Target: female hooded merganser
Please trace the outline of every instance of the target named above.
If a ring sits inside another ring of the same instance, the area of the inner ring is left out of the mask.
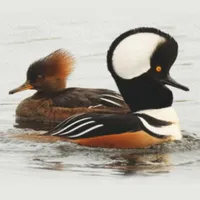
[[[25,83],[19,87],[15,89],[10,91],[9,94],[14,94],[14,93],[29,89],[34,89],[38,91],[32,96],[22,101],[18,106],[16,110],[17,122],[23,121],[40,122],[58,122],[58,123],[72,115],[79,113],[94,112],[117,113],[125,112],[129,111],[128,107],[125,103],[121,95],[113,91],[106,89],[99,89],[77,88],[66,88],[66,77],[69,76],[73,69],[74,60],[72,56],[67,52],[61,49],[59,49],[46,57],[39,60],[31,64],[27,72],[27,79]]]
[[[176,59],[178,52],[178,44],[170,35],[154,28],[138,28],[126,32],[116,38],[109,48],[107,55],[107,61],[108,69],[111,73],[125,101],[128,105],[132,112],[125,114],[108,114],[90,113],[72,116],[44,135],[52,135],[82,145],[94,147],[115,148],[142,148],[168,141],[176,140],[180,140],[182,136],[177,115],[175,111],[171,106],[173,101],[173,95],[170,89],[165,86],[167,84],[183,90],[188,91],[188,88],[178,83],[170,77],[169,71],[171,67]]]

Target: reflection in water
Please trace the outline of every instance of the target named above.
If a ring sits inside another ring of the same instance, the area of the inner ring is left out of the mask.
[[[31,161],[33,162],[37,165],[36,166],[32,168],[35,168],[50,170],[63,171],[65,166],[61,163],[63,162],[54,161],[50,162],[45,162],[45,161],[38,158],[36,158]]]
[[[194,158],[194,150],[199,153],[200,147],[200,139],[194,135],[184,132],[184,138],[180,141],[166,143],[145,149],[111,149],[91,148],[80,146],[76,144],[62,141],[45,139],[47,140],[41,140],[46,136],[37,136],[33,130],[27,129],[23,129],[23,135],[27,137],[18,137],[22,131],[21,129],[14,129],[15,133],[12,129],[0,136],[0,152],[6,155],[2,156],[7,159],[11,158],[8,163],[11,163],[10,167],[14,166],[14,163],[18,163],[18,157],[23,157],[23,167],[28,170],[33,169],[61,171],[72,173],[77,173],[81,175],[104,176],[118,176],[141,175],[150,175],[170,173],[175,168],[173,167],[188,164],[189,161],[196,162]],[[192,158],[189,153],[187,156],[187,152],[192,152]],[[185,157],[179,156],[184,152]]]
[[[44,130],[47,131],[51,129],[60,123],[60,121],[56,122],[56,121],[49,122],[51,121],[46,122],[42,121],[38,121],[34,120],[35,121],[30,121],[30,119],[28,119],[20,117],[21,118],[16,118],[16,123],[14,125],[15,128],[22,128],[20,129],[28,128],[32,129],[36,131],[40,130]]]
[[[74,144],[67,142],[58,141],[54,141],[54,143],[50,143],[46,140],[44,144],[41,140],[36,142],[32,140],[28,142],[33,142],[35,146],[40,146],[38,150],[32,153],[32,156],[28,158],[28,167],[46,170],[52,170],[74,172],[82,174],[93,175],[136,175],[138,174],[149,175],[161,173],[170,173],[174,166],[173,160],[170,159],[171,153],[180,153],[185,151],[200,150],[200,140],[194,136],[190,135],[185,135],[182,141],[178,141],[155,146],[147,149],[129,149],[125,150],[115,149],[108,149],[92,148],[84,147]]]
[[[115,171],[119,172],[119,174],[124,175],[140,174],[159,173],[169,173],[171,168],[169,160],[169,155],[167,154],[158,154],[160,153],[154,154],[123,154],[123,153],[120,155],[119,156],[122,161],[121,162],[117,162],[106,166],[114,170]],[[116,157],[112,157],[114,161],[116,158]]]
[[[33,158],[31,161],[31,168],[37,168],[47,170],[67,171],[74,172],[79,172],[82,174],[87,174],[91,175],[100,174],[104,173],[114,175],[128,175],[141,174],[164,173],[169,173],[172,167],[170,163],[168,154],[139,154],[127,153],[122,151],[121,153],[109,153],[103,154],[99,152],[90,152],[93,156],[93,160],[88,162],[88,156],[91,157],[91,155],[88,155],[90,153],[83,154],[81,156],[84,161],[80,162],[82,163],[76,161],[73,163],[70,158],[73,155],[62,156],[57,158],[57,161],[49,158]],[[95,161],[94,157],[98,157]],[[80,157],[80,152],[78,152],[78,153]]]

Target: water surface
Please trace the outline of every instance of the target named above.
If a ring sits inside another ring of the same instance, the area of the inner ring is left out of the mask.
[[[21,0],[18,4],[12,6],[18,6],[19,10],[13,8],[9,11],[7,3],[5,9],[1,9],[0,46],[0,86],[1,90],[0,99],[0,173],[1,179],[13,183],[14,180],[29,181],[36,186],[41,181],[48,180],[47,183],[61,183],[69,185],[78,182],[83,184],[94,183],[96,179],[101,183],[105,181],[117,187],[119,181],[125,185],[140,184],[147,189],[149,184],[174,183],[178,185],[182,183],[192,183],[199,184],[200,174],[199,170],[200,164],[200,145],[199,141],[200,135],[200,95],[199,91],[200,79],[200,37],[199,12],[195,3],[176,3],[169,1],[167,5],[161,6],[157,0],[147,4],[142,1],[136,3],[132,1],[117,3],[113,1],[97,3],[88,0],[82,5],[77,1],[61,1],[61,4],[54,3],[47,5],[45,0],[39,7],[37,3],[28,4]],[[172,88],[174,95],[174,106],[179,116],[184,138],[182,142],[178,142],[156,148],[146,152],[127,150],[115,150],[91,149],[63,142],[49,143],[30,141],[25,141],[8,137],[18,133],[33,131],[26,129],[15,128],[15,109],[21,100],[31,95],[34,91],[28,91],[9,96],[7,92],[24,82],[26,71],[30,63],[41,57],[45,56],[58,48],[65,48],[74,54],[76,58],[76,69],[67,82],[69,86],[117,89],[106,67],[106,52],[113,39],[126,30],[139,26],[154,26],[172,34],[179,43],[179,55],[171,73],[176,80],[190,88],[190,92],[184,92]],[[20,2],[26,7],[22,9]]]

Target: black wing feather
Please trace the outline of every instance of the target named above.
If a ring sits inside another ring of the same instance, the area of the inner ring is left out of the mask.
[[[52,130],[46,133],[46,135],[53,135],[62,137],[66,137],[72,139],[88,138],[92,137],[108,135],[113,134],[118,134],[131,131],[137,131],[141,130],[142,125],[140,120],[135,116],[131,114],[104,114],[88,113],[86,114],[82,114],[66,120]]]

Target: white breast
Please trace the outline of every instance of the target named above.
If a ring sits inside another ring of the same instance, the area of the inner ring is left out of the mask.
[[[145,110],[136,112],[136,113],[141,114],[145,114],[154,118],[160,120],[168,122],[171,122],[172,124],[166,126],[156,127],[151,125],[143,118],[139,116],[139,118],[145,127],[152,132],[158,135],[167,135],[171,136],[175,139],[178,140],[182,138],[179,121],[178,117],[175,111],[172,107],[167,107],[169,108],[155,109]]]

